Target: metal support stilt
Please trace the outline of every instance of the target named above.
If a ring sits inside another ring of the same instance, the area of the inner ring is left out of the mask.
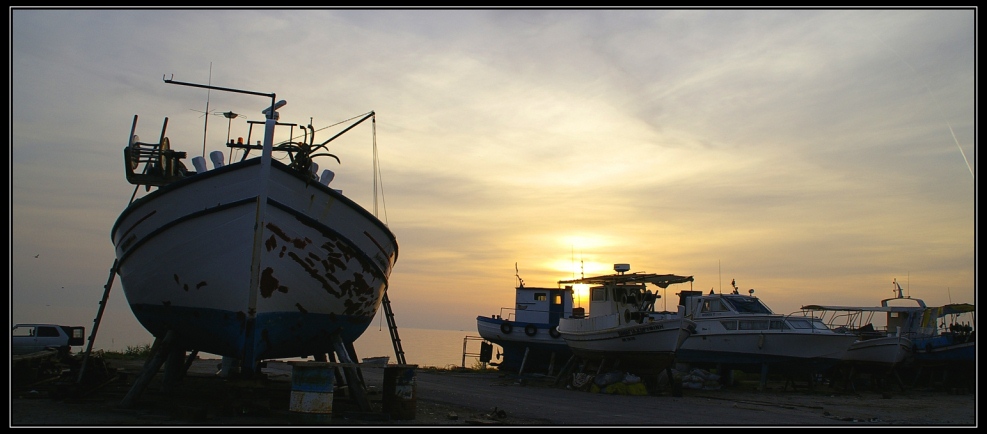
[[[768,376],[768,363],[763,363],[761,367],[761,374],[760,383],[758,389],[762,391],[766,390],[767,386]]]

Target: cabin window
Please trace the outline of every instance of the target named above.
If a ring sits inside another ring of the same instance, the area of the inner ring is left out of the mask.
[[[737,322],[735,321],[721,321],[721,323],[726,330],[737,330]]]
[[[606,292],[605,288],[601,287],[591,288],[591,296],[592,301],[606,301]]]
[[[767,330],[769,325],[769,320],[739,320],[739,326],[740,330]]]
[[[803,319],[799,319],[789,318],[789,322],[793,328],[798,329],[809,329],[814,328],[812,324],[809,320]]]
[[[713,300],[708,300],[704,301],[701,312],[722,312],[727,310],[723,305],[720,300],[716,299],[711,299]]]
[[[774,320],[770,321],[770,329],[775,330],[785,330],[790,328],[784,323],[784,321],[777,320]]]
[[[743,313],[763,313],[768,314],[773,313],[764,305],[758,299],[744,296],[724,296],[724,300],[729,303],[732,304],[737,311]]]
[[[555,294],[553,297],[552,304],[555,305],[561,305],[562,303],[562,298],[561,294]]]
[[[534,298],[535,301],[545,301],[547,300],[547,296],[546,293],[535,293]]]

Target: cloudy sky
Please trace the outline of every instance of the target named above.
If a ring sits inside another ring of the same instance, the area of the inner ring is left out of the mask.
[[[138,136],[156,138],[166,116],[171,147],[199,156],[207,124],[206,151],[222,149],[230,127],[232,136],[246,135],[246,120],[261,120],[262,99],[165,84],[162,78],[277,94],[289,104],[281,110],[281,121],[325,127],[373,110],[377,113],[376,136],[380,169],[379,213],[398,238],[400,252],[389,290],[398,326],[475,331],[475,318],[514,304],[515,266],[527,286],[554,286],[559,279],[612,272],[613,263],[630,263],[633,271],[693,275],[695,290],[728,290],[732,278],[744,292],[750,288],[777,312],[790,313],[804,304],[875,305],[892,294],[892,279],[929,304],[976,301],[976,9],[766,10],[210,10],[11,9],[10,14],[10,253],[11,323],[43,321],[92,327],[114,258],[110,229],[135,190],[125,179],[122,153],[135,115],[139,115]],[[372,130],[367,124],[347,133],[348,140],[331,150],[342,158],[333,185],[373,209]],[[134,319],[118,281],[114,280],[95,346],[114,350],[154,340]],[[247,115],[230,123],[216,113],[225,111]],[[670,289],[664,300],[673,306],[676,298]]]

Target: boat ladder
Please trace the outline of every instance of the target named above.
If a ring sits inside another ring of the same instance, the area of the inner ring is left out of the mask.
[[[390,302],[387,294],[385,290],[382,298],[382,302],[392,342],[395,352],[396,362],[401,365],[406,364],[405,354],[402,347],[396,324]]]

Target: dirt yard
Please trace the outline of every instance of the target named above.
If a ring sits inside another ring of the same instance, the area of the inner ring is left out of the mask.
[[[745,381],[715,390],[683,389],[680,397],[664,391],[646,396],[611,395],[575,389],[547,378],[516,378],[506,374],[419,370],[417,377],[413,418],[394,419],[383,410],[380,370],[365,369],[369,411],[344,398],[345,393],[338,389],[329,419],[315,424],[334,425],[553,425],[594,426],[602,425],[761,426],[781,425],[918,426],[977,426],[977,394],[975,382],[965,387],[913,388],[903,391],[887,388],[877,391],[862,383],[855,390],[825,386],[810,387],[784,382],[769,382],[763,390],[757,382]],[[310,425],[313,421],[299,419],[298,414],[289,410],[290,370],[284,366],[267,371],[268,381],[263,382],[234,382],[216,377],[216,360],[197,361],[176,389],[165,391],[160,383],[153,381],[130,408],[120,407],[141,368],[141,362],[111,362],[120,377],[83,396],[55,396],[48,387],[18,388],[11,391],[10,426],[275,426]]]

